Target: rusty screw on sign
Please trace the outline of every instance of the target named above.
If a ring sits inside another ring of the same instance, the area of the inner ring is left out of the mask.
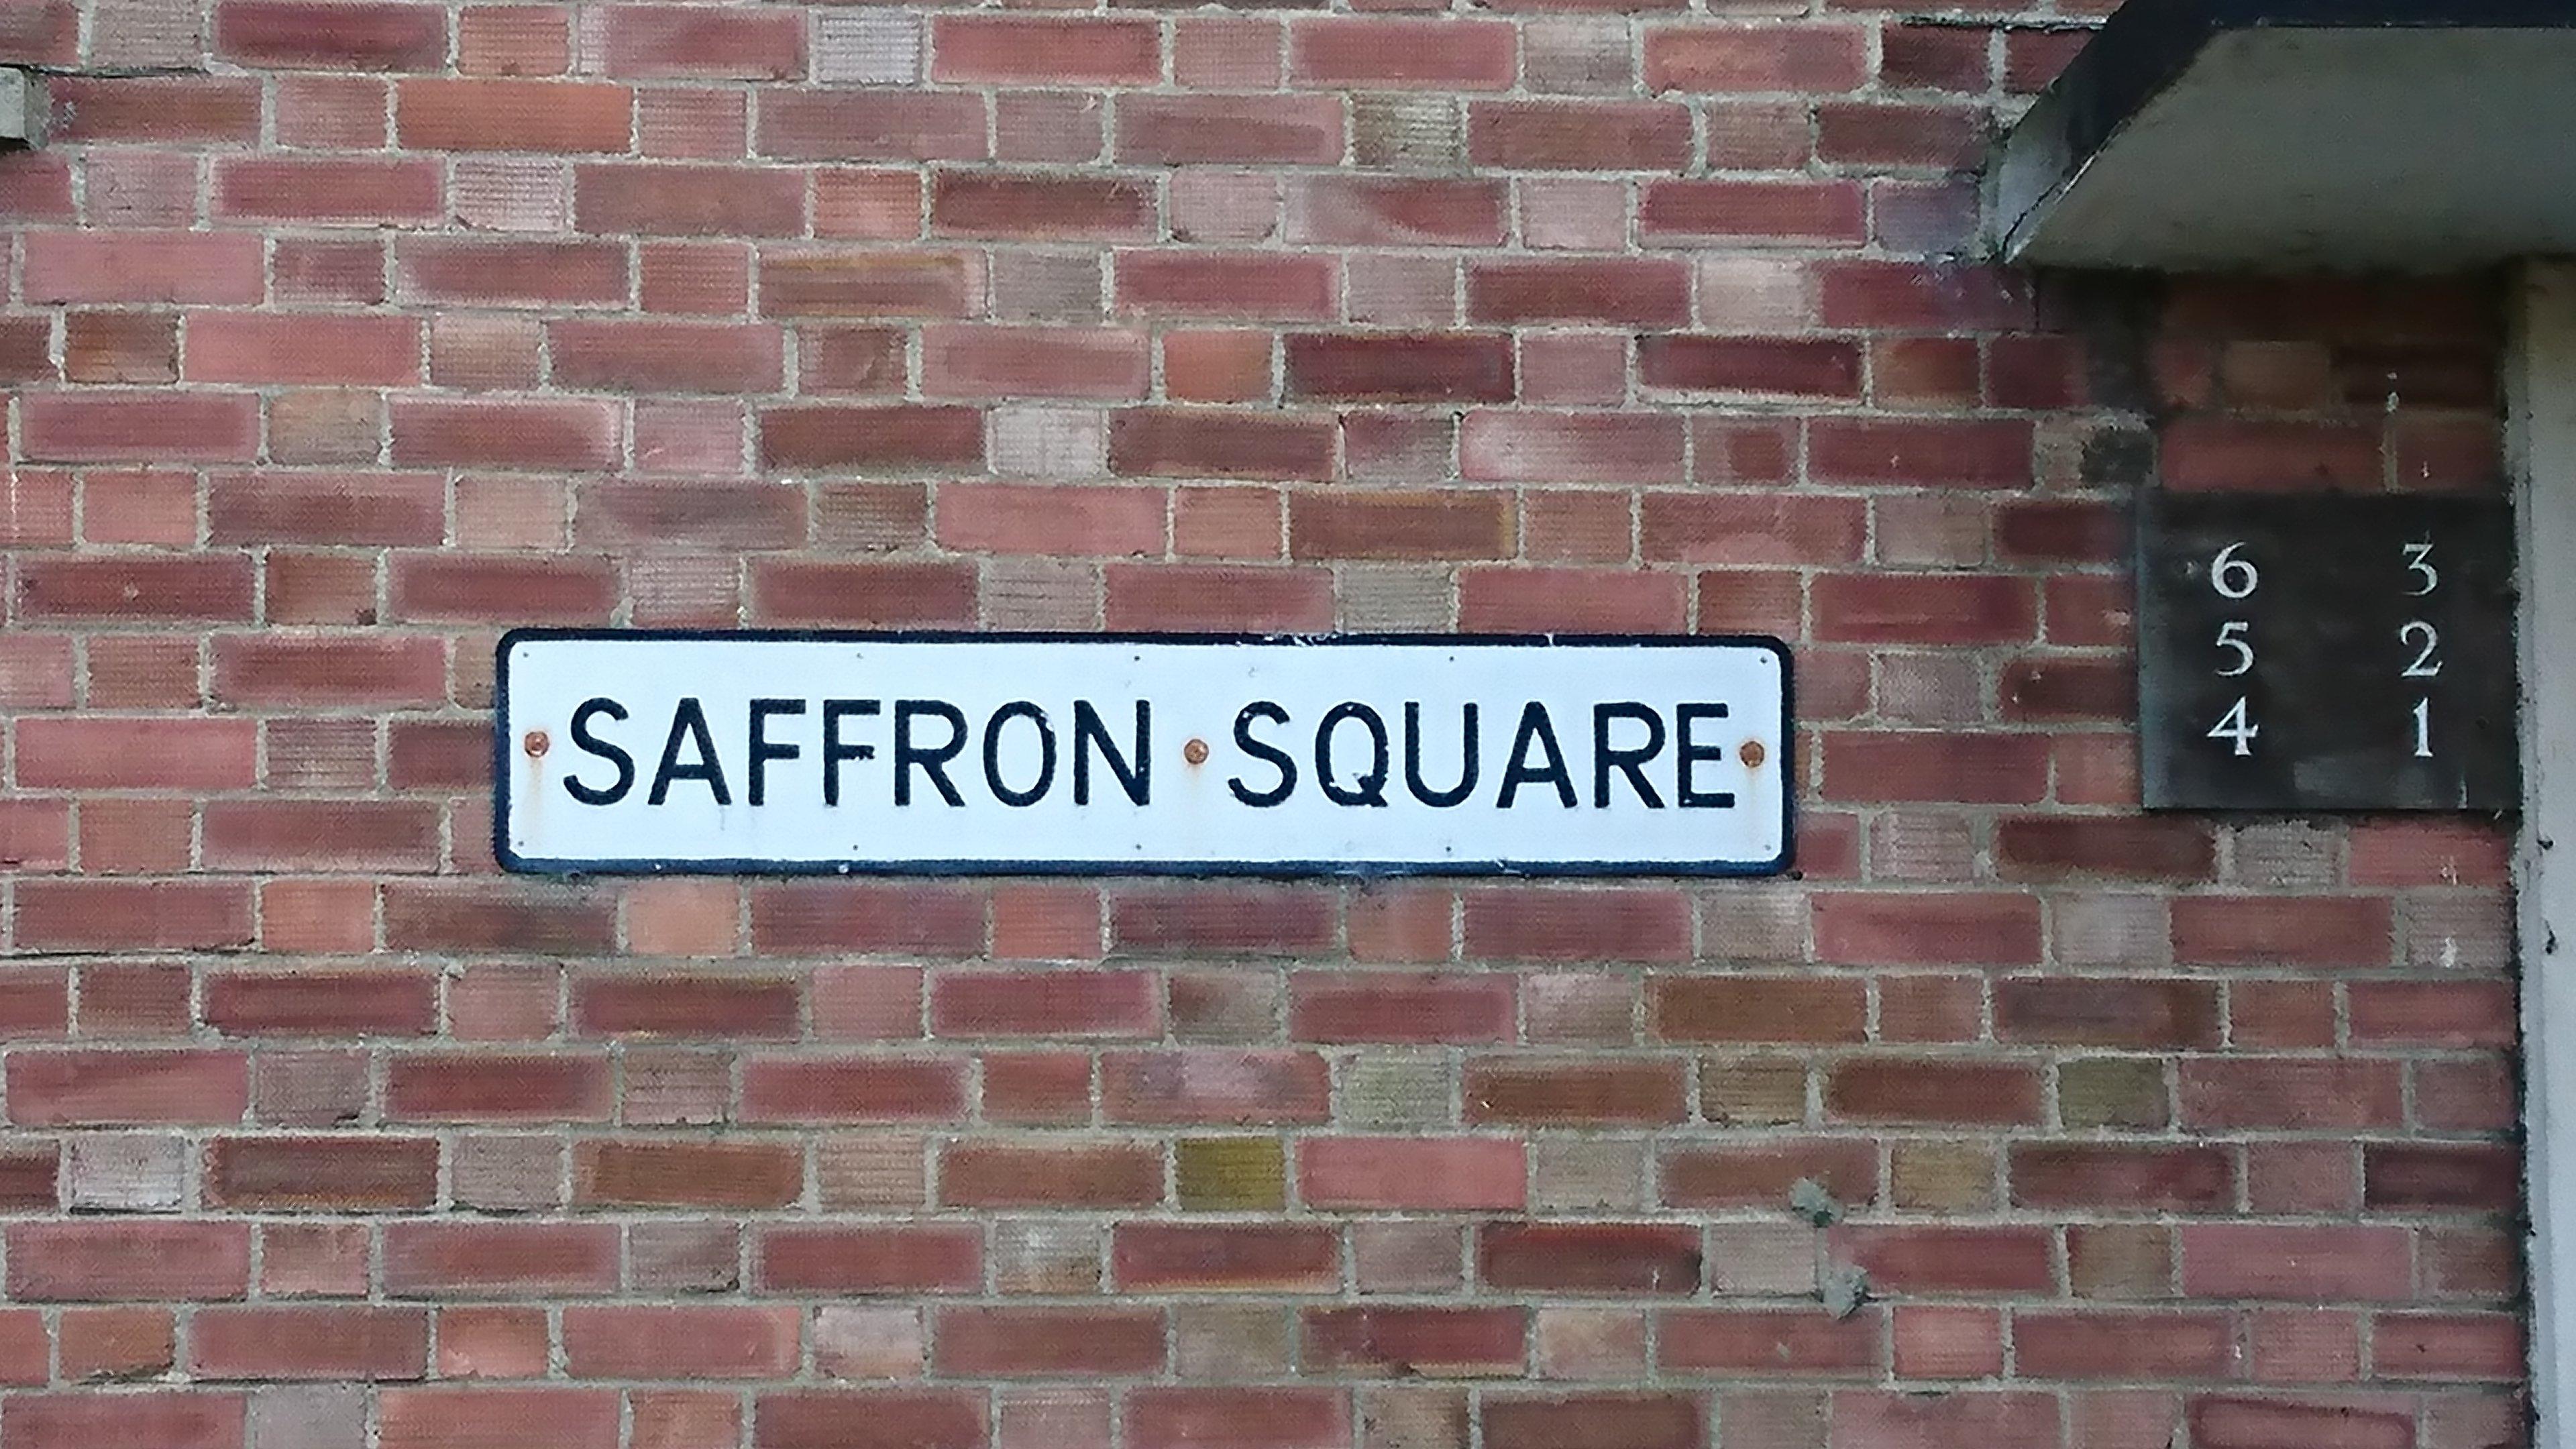
[[[531,758],[543,757],[550,748],[550,736],[545,730],[530,730],[523,737],[523,752]]]
[[[1209,757],[1210,752],[1209,747],[1203,739],[1191,738],[1185,745],[1183,751],[1184,758],[1188,764],[1195,766],[1204,764]]]
[[[1763,744],[1757,740],[1746,740],[1739,749],[1739,758],[1747,769],[1759,769],[1767,757],[1767,752]]]

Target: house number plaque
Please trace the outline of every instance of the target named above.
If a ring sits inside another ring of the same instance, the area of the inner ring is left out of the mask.
[[[2142,504],[2139,571],[2140,718],[2144,799],[2149,808],[2274,811],[2502,811],[2518,807],[2512,525],[2502,499],[2401,495],[2147,493]]]

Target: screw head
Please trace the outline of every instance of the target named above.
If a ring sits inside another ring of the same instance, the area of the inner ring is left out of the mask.
[[[1184,744],[1183,755],[1186,762],[1192,765],[1200,765],[1205,763],[1209,757],[1210,751],[1208,744],[1202,739],[1192,738]]]
[[[542,757],[550,750],[551,741],[548,732],[541,730],[530,730],[523,736],[522,747],[525,754],[532,758]]]
[[[1767,750],[1759,740],[1747,740],[1739,747],[1739,758],[1746,768],[1759,768],[1767,758]]]

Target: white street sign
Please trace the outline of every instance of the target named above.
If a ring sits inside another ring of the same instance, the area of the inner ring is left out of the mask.
[[[1788,653],[1762,638],[1254,637],[523,630],[500,643],[495,843],[505,868],[529,873],[1340,874],[1739,875],[1783,871],[1790,856]]]

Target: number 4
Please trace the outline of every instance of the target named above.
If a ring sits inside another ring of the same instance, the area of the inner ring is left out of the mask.
[[[2248,757],[2252,754],[2252,744],[2261,732],[2260,726],[2251,722],[2248,699],[2241,696],[2207,733],[2207,738],[2233,741],[2233,756]]]

